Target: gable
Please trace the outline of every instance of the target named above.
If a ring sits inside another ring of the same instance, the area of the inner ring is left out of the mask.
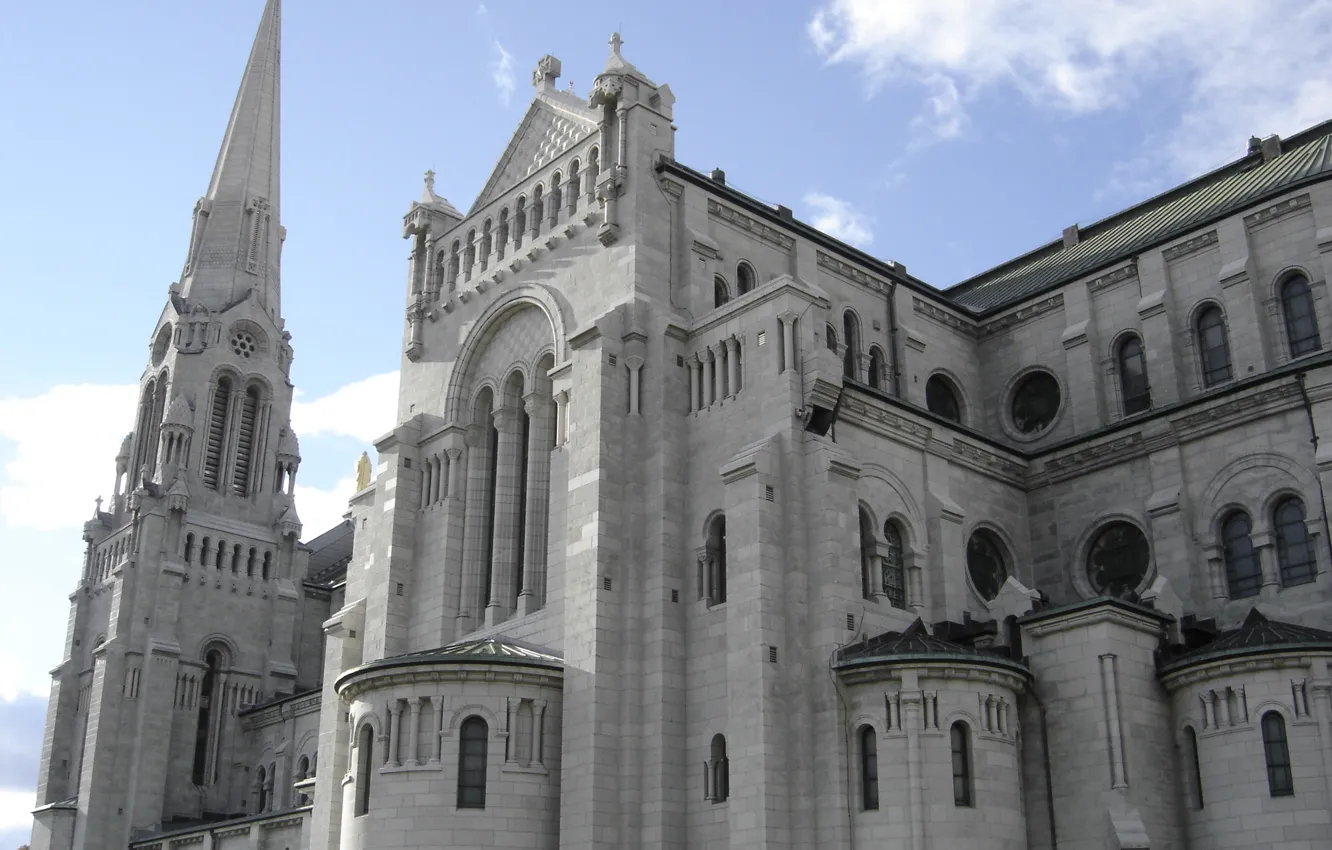
[[[479,208],[570,150],[577,142],[598,131],[598,126],[593,111],[577,96],[564,92],[540,93],[533,101],[484,187],[472,205],[472,210]]]

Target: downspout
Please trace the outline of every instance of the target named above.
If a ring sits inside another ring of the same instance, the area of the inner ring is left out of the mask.
[[[1058,845],[1057,840],[1056,817],[1049,746],[1047,715],[1045,707],[1033,688],[1027,692],[1038,708],[1046,798],[1046,803],[1049,829],[1050,833],[1050,850],[1057,850]]]
[[[1296,377],[1303,403],[1305,408],[1310,430],[1310,440],[1314,450],[1316,467],[1319,440],[1312,411],[1312,405],[1306,387],[1306,372],[1300,372]],[[1329,530],[1329,523],[1326,499],[1321,476],[1316,473],[1320,498],[1326,545],[1332,546],[1332,534]]]
[[[896,284],[890,286],[886,295],[887,309],[887,319],[889,331],[890,348],[892,356],[891,385],[891,390],[894,397],[901,399],[900,378],[901,371],[898,344],[898,327],[896,318],[895,295]]]

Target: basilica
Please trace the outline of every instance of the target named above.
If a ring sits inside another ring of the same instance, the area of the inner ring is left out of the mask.
[[[536,62],[531,103],[478,197],[463,211],[429,172],[401,224],[408,245],[396,424],[362,463],[343,523],[308,533],[298,517],[300,446],[291,424],[293,338],[281,310],[279,0],[267,0],[211,179],[196,206],[184,266],[148,333],[139,407],[114,465],[115,495],[87,521],[62,660],[53,671],[32,837],[33,850],[377,850],[381,848],[893,848],[897,850],[1194,850],[1332,847],[1332,562],[1326,496],[1332,469],[1332,121],[1288,137],[1255,137],[1233,163],[954,285],[938,288],[728,186],[723,171],[700,172],[674,159],[673,91],[630,63],[613,35],[606,64],[586,96],[559,87],[559,59]]]

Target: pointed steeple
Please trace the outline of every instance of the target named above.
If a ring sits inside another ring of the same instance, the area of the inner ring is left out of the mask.
[[[181,294],[214,310],[244,298],[250,289],[274,320],[280,313],[279,259],[284,230],[279,223],[280,56],[281,0],[267,0],[207,190],[196,208],[194,225]]]

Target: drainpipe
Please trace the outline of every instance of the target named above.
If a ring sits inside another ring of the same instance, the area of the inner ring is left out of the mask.
[[[901,398],[900,380],[901,368],[898,345],[898,327],[896,318],[895,295],[896,284],[890,286],[886,296],[887,308],[887,319],[889,330],[890,348],[892,356],[891,385],[891,390],[894,397]]]
[[[1310,439],[1315,455],[1315,466],[1319,443],[1319,439],[1313,415],[1311,402],[1306,387],[1306,379],[1307,373],[1301,371],[1296,377],[1297,382],[1306,412],[1310,431]],[[1321,475],[1315,470],[1319,491],[1326,545],[1332,546],[1332,534],[1329,530],[1329,523],[1326,500]]]

